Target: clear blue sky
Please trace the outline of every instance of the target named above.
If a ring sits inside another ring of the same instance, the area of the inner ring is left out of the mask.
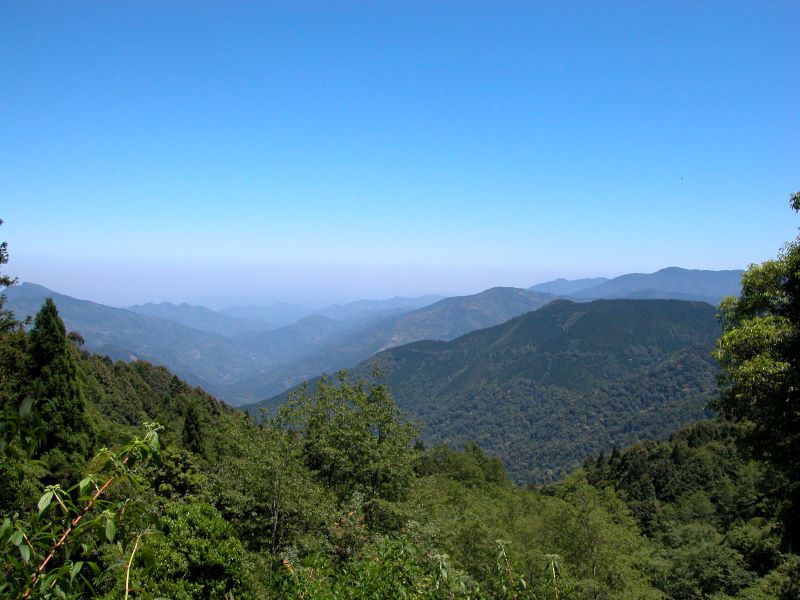
[[[424,293],[471,293],[495,284],[525,286],[557,276],[614,275],[675,265],[691,268],[737,268],[774,256],[800,223],[788,208],[788,195],[800,187],[800,2],[455,2],[5,2],[0,5],[0,215],[11,252],[10,273],[69,294],[115,304],[153,300],[218,302],[280,298],[314,302]]]

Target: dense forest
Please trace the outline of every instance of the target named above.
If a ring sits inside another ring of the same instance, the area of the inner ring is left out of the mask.
[[[450,342],[420,342],[385,350],[353,372],[367,379],[374,363],[381,370],[381,380],[389,385],[401,411],[423,425],[422,438],[430,443],[446,443],[457,446],[473,441],[501,460],[517,483],[554,481],[573,471],[587,455],[644,439],[663,438],[681,426],[710,415],[704,409],[714,397],[718,367],[710,355],[720,331],[713,307],[705,303],[668,300],[599,300],[585,304],[560,300],[494,327],[473,332]]]
[[[582,467],[551,484],[522,487],[512,482],[501,461],[472,444],[423,446],[418,427],[401,416],[388,386],[348,379],[346,374],[294,394],[275,416],[259,422],[188,385],[163,368],[143,362],[123,363],[83,351],[81,335],[66,331],[54,302],[47,300],[27,327],[0,305],[0,472],[0,596],[14,598],[554,598],[797,599],[800,595],[799,531],[800,371],[800,239],[773,261],[751,267],[744,276],[741,296],[721,303],[722,333],[715,355],[723,371],[715,407],[720,417],[683,428],[664,441],[650,441],[588,457]],[[0,265],[9,260],[5,243],[0,248]],[[12,278],[2,273],[1,286],[13,285]],[[800,211],[800,194],[791,203]]]

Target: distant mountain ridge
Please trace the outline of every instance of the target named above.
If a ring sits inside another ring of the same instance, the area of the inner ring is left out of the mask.
[[[447,442],[456,445],[475,439],[488,451],[501,458],[518,481],[544,481],[572,469],[587,455],[637,440],[664,435],[682,424],[707,416],[704,408],[716,392],[717,366],[710,354],[720,330],[713,307],[705,303],[670,300],[600,300],[582,304],[559,299],[534,312],[526,313],[502,324],[472,332],[451,341],[421,341],[388,349],[356,367],[353,377],[370,377],[373,363],[377,363],[398,404],[409,417],[424,424],[424,438],[431,443]],[[285,400],[285,393],[261,404],[272,409]]]
[[[367,301],[368,306],[346,322],[319,315],[309,315],[295,323],[274,330],[242,333],[228,337],[182,324],[172,319],[199,320],[208,327],[219,327],[235,317],[200,307],[185,305],[142,305],[136,309],[171,316],[172,320],[69,297],[29,282],[7,289],[8,307],[22,317],[36,313],[46,297],[53,297],[68,328],[80,332],[86,340],[87,348],[120,360],[141,359],[167,367],[194,385],[200,386],[233,406],[256,401],[281,392],[301,381],[327,371],[351,367],[380,350],[410,341],[428,338],[449,339],[467,331],[504,321],[517,314],[540,307],[553,297],[522,290],[499,288],[471,296],[445,299],[431,305],[405,312],[397,304],[423,303],[432,298]]]
[[[574,280],[569,280],[564,278],[560,278],[550,281],[534,285],[529,288],[531,291],[535,291],[557,295],[569,295],[601,284],[610,280],[606,277],[597,277],[593,278],[586,278]]]
[[[235,335],[275,327],[271,324],[260,321],[251,321],[235,317],[201,306],[184,303],[178,304],[165,302],[161,303],[149,303],[131,306],[126,309],[138,314],[166,319],[203,331],[214,333],[228,337]]]
[[[145,315],[67,296],[32,283],[23,283],[4,290],[8,300],[6,307],[14,312],[18,318],[36,314],[46,297],[52,297],[68,329],[78,331],[85,339],[87,348],[115,359],[128,361],[141,359],[165,366],[190,382],[224,398],[230,395],[229,382],[261,368],[263,362],[257,354],[220,335],[202,331],[163,318]]]
[[[262,305],[234,306],[222,309],[221,313],[241,320],[262,322],[264,326],[255,329],[264,331],[294,324],[313,315],[319,315],[338,321],[359,321],[363,322],[383,315],[386,316],[426,306],[444,297],[437,295],[430,294],[416,297],[396,297],[380,300],[358,300],[341,304],[333,304],[324,308],[315,309],[305,306],[283,302]]]
[[[559,279],[530,287],[536,291],[557,290],[549,293],[579,299],[608,299],[619,298],[642,299],[672,299],[695,300],[717,304],[724,296],[740,294],[742,270],[722,270],[716,271],[668,267],[650,274],[634,273],[624,275],[611,279],[605,278],[570,280]],[[595,284],[596,279],[606,279]]]
[[[273,365],[282,364],[297,360],[314,353],[325,347],[326,342],[331,336],[349,329],[355,325],[335,320],[321,315],[313,314],[303,318],[292,324],[268,331],[247,332],[234,337],[237,341],[262,354]]]
[[[260,376],[260,380],[251,382],[251,387],[258,390],[262,398],[268,398],[317,375],[351,367],[381,350],[419,340],[450,340],[468,332],[498,324],[523,313],[538,309],[553,300],[554,296],[517,288],[497,287],[472,295],[446,298],[428,306],[376,321],[338,336],[331,336],[323,349],[317,353],[274,369],[272,375]]]
[[[393,311],[403,312],[420,308],[434,303],[444,298],[442,295],[430,294],[416,297],[395,297],[383,300],[359,300],[343,304],[334,304],[324,309],[314,311],[313,314],[325,316],[337,320],[344,320],[357,319],[364,320]]]
[[[312,312],[292,324],[275,329],[252,331],[253,327],[263,327],[264,310],[289,316],[312,310],[296,305],[273,305],[269,307],[240,307],[242,317],[197,306],[164,303],[141,305],[125,310],[72,298],[29,283],[7,289],[10,307],[22,316],[36,313],[45,297],[53,296],[69,328],[83,333],[89,349],[123,360],[140,358],[166,366],[195,385],[201,386],[225,401],[237,405],[272,397],[307,379],[354,366],[378,352],[418,340],[451,340],[468,332],[500,324],[511,318],[542,307],[558,296],[517,288],[494,288],[472,295],[446,298],[430,303],[436,296],[357,301],[318,311],[338,315],[343,321]],[[644,288],[630,292],[637,284],[666,282],[677,290],[676,279],[707,279],[707,272],[678,269],[665,269],[652,276],[634,274],[602,283],[575,293],[574,299],[589,300],[576,294],[594,294],[598,288],[608,294],[623,293],[635,298],[658,298],[666,296],[692,300],[697,297],[680,291],[664,292],[656,288]],[[720,288],[694,286],[705,293],[719,292]],[[632,278],[640,282],[626,288],[620,285]]]

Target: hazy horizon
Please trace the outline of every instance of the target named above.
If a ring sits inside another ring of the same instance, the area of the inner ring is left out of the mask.
[[[217,309],[238,305],[260,305],[283,302],[305,305],[314,309],[360,300],[381,300],[396,297],[415,297],[429,294],[445,296],[470,295],[497,286],[527,288],[565,275],[555,273],[532,278],[525,272],[498,272],[494,270],[460,269],[450,273],[460,278],[460,285],[441,286],[441,272],[431,272],[421,278],[419,270],[407,271],[405,281],[398,280],[398,269],[353,269],[350,277],[343,277],[340,271],[319,268],[310,271],[316,275],[312,281],[317,288],[311,288],[306,281],[297,281],[292,290],[317,290],[312,292],[278,295],[271,293],[270,279],[265,284],[251,279],[260,270],[252,267],[226,271],[226,284],[236,291],[225,293],[199,285],[187,285],[185,281],[174,281],[178,268],[173,271],[159,264],[158,271],[140,265],[133,272],[148,284],[139,293],[119,292],[120,280],[129,277],[130,271],[116,272],[108,268],[104,286],[97,286],[95,265],[83,268],[73,264],[71,269],[21,269],[23,273],[34,273],[23,277],[12,267],[19,266],[13,258],[7,270],[18,276],[20,283],[26,282],[44,286],[56,292],[117,307],[125,307],[137,304],[166,302],[195,304]],[[300,269],[294,266],[285,266],[280,273],[284,286],[288,277],[302,280],[310,269]],[[179,271],[193,281],[199,281],[202,266],[184,267]],[[349,291],[337,290],[337,282],[343,279],[349,285]],[[584,275],[568,276],[576,280]],[[95,295],[88,296],[88,290],[93,290]]]
[[[797,2],[673,4],[614,2],[582,5],[499,3],[307,4],[145,5],[9,3],[0,8],[0,77],[10,84],[0,97],[0,238],[9,242],[10,274],[70,295],[116,306],[167,301],[211,306],[288,301],[319,307],[335,302],[426,294],[463,295],[498,285],[524,287],[559,277],[579,278],[655,271],[668,266],[717,270],[742,268],[772,257],[797,230],[786,200],[798,188],[800,123],[800,42],[794,31],[800,12]]]
[[[415,280],[410,287],[402,288],[400,292],[391,291],[399,288],[386,287],[384,291],[376,291],[375,282],[373,277],[362,295],[333,294],[333,281],[327,288],[324,281],[318,283],[320,291],[317,295],[301,296],[271,296],[267,293],[258,294],[259,285],[254,285],[248,290],[243,282],[240,288],[250,293],[236,294],[214,294],[202,291],[183,296],[181,291],[170,292],[169,279],[163,281],[156,296],[152,297],[142,294],[121,296],[114,294],[115,285],[111,284],[100,290],[91,286],[84,286],[81,279],[71,281],[54,279],[58,285],[48,285],[41,280],[20,278],[19,283],[29,283],[43,286],[58,293],[123,309],[137,304],[164,303],[199,305],[218,310],[238,306],[261,306],[280,303],[296,304],[315,310],[326,308],[333,304],[344,304],[360,300],[385,300],[397,297],[411,298],[428,295],[435,295],[446,297],[472,295],[493,287],[505,287],[528,288],[540,283],[548,282],[558,278],[579,279],[586,277],[606,277],[610,279],[627,273],[569,276],[559,274],[528,282],[523,273],[517,283],[505,281],[499,282],[490,279],[497,274],[493,272],[484,274],[487,285],[475,284],[474,277],[465,282],[462,288],[445,291],[416,287],[420,282]],[[93,296],[86,295],[86,289],[94,289],[100,292]],[[465,275],[474,275],[473,271],[465,271]],[[392,284],[396,285],[396,280],[392,279]],[[244,277],[250,272],[243,272]],[[692,269],[696,267],[681,267]]]

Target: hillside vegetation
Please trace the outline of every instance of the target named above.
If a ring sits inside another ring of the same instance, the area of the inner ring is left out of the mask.
[[[450,340],[471,331],[502,323],[515,316],[542,307],[553,298],[549,295],[531,292],[523,289],[497,287],[474,295],[446,298],[428,306],[370,323],[363,327],[346,333],[342,336],[330,339],[325,348],[306,358],[285,364],[268,376],[254,376],[250,385],[261,393],[261,398],[274,396],[322,373],[333,373],[341,369],[351,368],[379,351],[418,340],[430,339],[439,340]]]
[[[586,474],[580,471],[537,492],[512,485],[500,463],[472,443],[461,449],[414,446],[415,428],[400,419],[387,388],[343,381],[321,383],[312,395],[295,396],[276,419],[259,425],[160,368],[140,362],[129,364],[78,351],[63,339],[61,366],[73,363],[75,380],[46,406],[57,411],[68,396],[79,400],[71,419],[81,418],[92,445],[78,453],[75,438],[51,430],[29,437],[44,405],[36,402],[28,413],[12,413],[19,389],[40,386],[26,376],[4,379],[3,398],[4,422],[18,425],[3,430],[2,472],[5,484],[0,502],[0,592],[6,597],[193,598],[228,597],[333,599],[418,598],[584,599],[603,598],[794,598],[800,576],[797,556],[787,553],[768,467],[747,457],[739,443],[741,429],[724,423],[697,426],[670,439],[588,461]],[[30,353],[34,341],[17,330],[4,332],[4,359],[13,350]],[[83,521],[74,530],[68,525],[82,514]],[[16,373],[3,360],[4,376]],[[145,425],[156,419],[165,426]]]
[[[404,413],[423,425],[422,436],[428,443],[448,443],[456,447],[468,441],[477,441],[484,450],[501,458],[517,482],[550,481],[572,471],[587,455],[638,441],[667,435],[680,426],[707,416],[706,406],[715,396],[718,367],[710,355],[720,331],[712,305],[677,301],[598,301],[580,304],[561,300],[492,328],[475,331],[450,342],[417,342],[384,351],[354,370],[357,376],[368,377],[376,364]],[[279,395],[263,405],[274,408],[287,398]]]
[[[295,397],[276,420],[258,425],[161,368],[140,362],[130,364],[83,352],[70,344],[51,303],[39,313],[30,335],[11,322],[3,334],[4,359],[2,472],[5,483],[0,506],[4,520],[0,533],[0,591],[5,597],[202,598],[216,597],[341,598],[531,598],[556,590],[589,598],[589,591],[633,598],[658,596],[644,572],[651,550],[613,494],[594,491],[580,476],[565,489],[546,497],[511,485],[501,465],[474,446],[458,452],[442,447],[425,450],[412,445],[416,429],[400,420],[387,388],[348,383],[321,384],[312,396]],[[50,400],[38,399],[25,411],[17,411],[17,399],[48,386]],[[66,429],[52,429],[43,411],[59,413],[71,402]],[[51,352],[38,377],[30,377],[38,360],[35,348],[44,341]],[[610,559],[600,570],[590,565],[597,551]],[[632,553],[614,549],[621,540]],[[596,537],[603,530],[611,536],[605,542]],[[556,570],[556,576],[546,577],[546,567]]]

